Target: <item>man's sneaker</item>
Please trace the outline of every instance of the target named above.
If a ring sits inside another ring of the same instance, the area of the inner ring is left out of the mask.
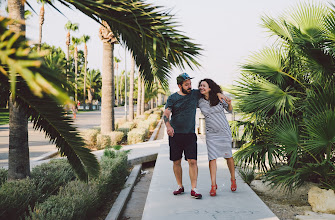
[[[178,186],[177,191],[176,189],[173,193],[174,195],[178,195],[184,193],[184,187],[182,186],[183,187]]]
[[[199,191],[195,188],[191,190],[191,196],[195,198],[196,199],[201,199],[202,197],[202,195],[198,192]]]

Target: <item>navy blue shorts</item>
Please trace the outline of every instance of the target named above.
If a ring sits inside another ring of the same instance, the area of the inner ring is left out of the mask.
[[[189,133],[185,134],[181,133],[175,133],[173,137],[169,136],[170,156],[170,160],[172,161],[176,161],[181,159],[182,157],[183,152],[186,160],[190,159],[194,159],[197,160],[197,137],[195,133]]]

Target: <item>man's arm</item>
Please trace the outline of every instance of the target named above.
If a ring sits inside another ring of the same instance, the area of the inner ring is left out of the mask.
[[[167,134],[172,137],[173,137],[174,133],[174,130],[171,125],[170,122],[169,117],[170,119],[171,112],[171,108],[169,107],[167,108],[166,108],[163,114],[163,119],[167,129]]]

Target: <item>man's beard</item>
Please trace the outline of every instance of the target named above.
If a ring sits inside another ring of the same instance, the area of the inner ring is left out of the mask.
[[[185,94],[190,94],[191,93],[191,89],[187,90],[186,91],[183,87],[182,89],[182,93]]]

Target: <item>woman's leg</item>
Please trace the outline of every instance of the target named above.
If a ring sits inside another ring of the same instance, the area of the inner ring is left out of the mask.
[[[228,167],[230,172],[231,178],[231,180],[235,180],[235,167],[233,157],[229,158],[225,158],[227,162]]]
[[[211,179],[211,183],[213,187],[214,186],[216,185],[216,172],[217,168],[216,159],[212,160],[210,160],[209,163],[209,167]]]

